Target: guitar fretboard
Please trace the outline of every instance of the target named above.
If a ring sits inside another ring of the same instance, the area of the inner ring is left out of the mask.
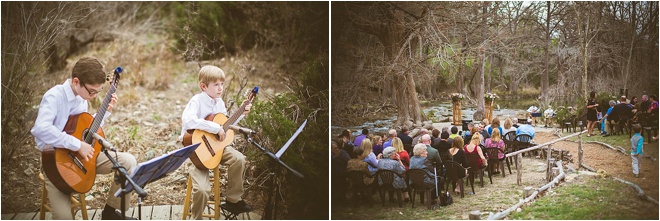
[[[116,90],[115,84],[113,83],[107,93],[102,104],[99,108],[89,129],[89,131],[85,137],[84,140],[86,143],[91,144],[93,140],[93,132],[95,133],[99,128],[106,112],[112,97],[112,95]]]

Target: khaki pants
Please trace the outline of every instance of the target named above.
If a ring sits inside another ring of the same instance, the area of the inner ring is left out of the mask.
[[[70,212],[71,206],[70,196],[62,192],[44,175],[50,205],[52,210],[53,219],[60,220],[72,220],[71,211]],[[131,153],[117,152],[117,162],[121,165],[130,173],[132,168],[138,165],[135,158]],[[121,197],[115,197],[114,194],[121,186],[113,181],[106,200],[106,205],[110,206],[117,209],[121,209]],[[97,158],[97,174],[107,174],[112,172],[112,163],[103,152]],[[130,206],[131,197],[130,193],[125,197],[126,209]],[[114,153],[110,154],[114,157]]]
[[[240,152],[236,150],[231,146],[226,146],[223,152],[221,164],[226,164],[228,167],[228,178],[226,194],[225,195],[228,202],[236,203],[241,200],[242,195],[244,192],[243,184],[244,180],[245,156]],[[192,212],[193,219],[202,219],[202,215],[208,201],[211,190],[211,183],[209,180],[209,169],[199,169],[193,165],[191,165],[189,170],[193,183],[193,195],[191,212]]]
[[[639,154],[637,155],[631,155],[632,161],[632,166],[633,174],[634,174],[638,175],[640,170],[641,170],[641,159],[643,158],[642,155],[644,154]]]

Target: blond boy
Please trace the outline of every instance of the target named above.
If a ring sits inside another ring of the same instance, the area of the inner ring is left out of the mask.
[[[218,135],[221,141],[225,139],[225,132],[220,124],[203,119],[210,114],[228,114],[225,104],[221,97],[224,89],[225,75],[222,69],[209,65],[201,68],[199,72],[199,86],[202,91],[191,98],[183,112],[182,117],[182,126],[181,135],[179,139],[182,140],[185,133],[191,129],[197,129]],[[231,210],[245,212],[253,209],[242,200],[245,164],[245,156],[230,145],[224,148],[221,163],[228,165],[228,180],[226,194],[226,206]],[[199,169],[193,166],[189,171],[192,177],[193,185],[192,214],[194,219],[202,219],[203,211],[207,204],[211,189],[211,184],[208,178],[209,169]],[[247,115],[250,110],[251,104],[248,104],[243,115]]]

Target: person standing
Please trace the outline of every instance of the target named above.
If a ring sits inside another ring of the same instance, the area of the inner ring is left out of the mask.
[[[635,132],[635,133],[630,140],[631,142],[631,149],[632,167],[633,173],[635,177],[639,177],[639,171],[641,168],[641,160],[643,157],[643,137],[640,133],[642,129],[640,125],[636,124],[636,125],[632,127]]]
[[[587,129],[587,137],[593,136],[592,132],[595,125],[598,120],[597,117],[597,107],[599,106],[596,102],[596,92],[592,91],[588,100],[586,108],[587,108],[587,122],[588,120]]]

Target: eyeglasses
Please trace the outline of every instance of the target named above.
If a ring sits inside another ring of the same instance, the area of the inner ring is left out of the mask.
[[[92,96],[96,94],[100,93],[100,91],[95,91],[97,90],[91,91],[87,88],[85,84],[82,84],[83,86],[86,90],[90,96]]]

